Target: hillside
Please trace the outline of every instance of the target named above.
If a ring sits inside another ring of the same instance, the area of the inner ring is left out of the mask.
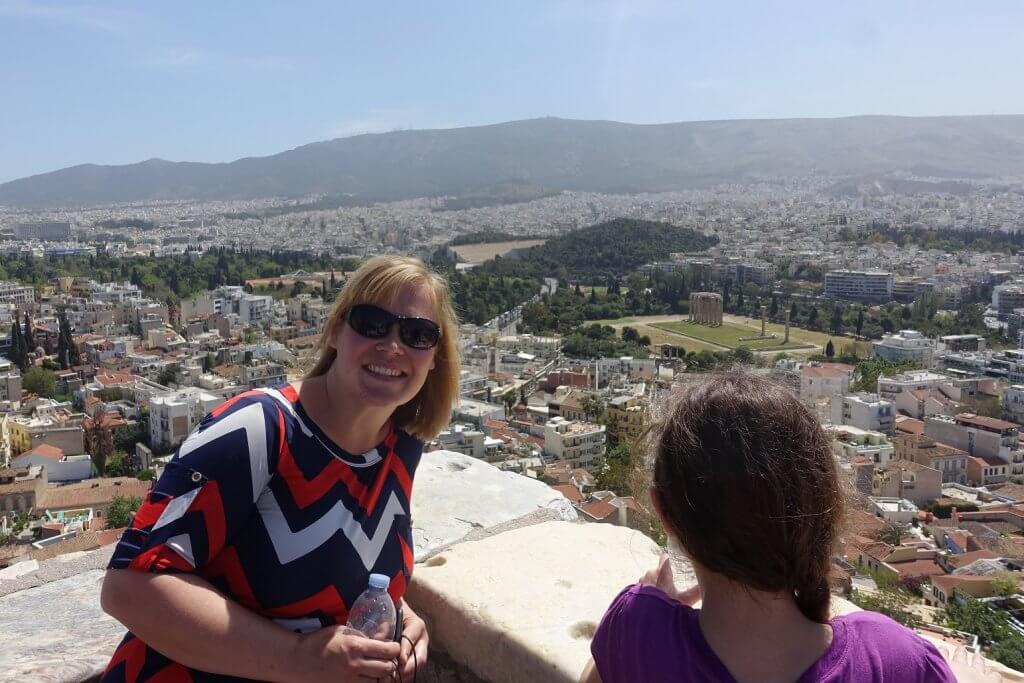
[[[592,226],[571,231],[542,245],[523,250],[515,257],[497,258],[467,271],[455,272],[453,260],[441,263],[444,250],[435,255],[434,265],[446,269],[450,280],[457,309],[465,319],[480,324],[537,293],[545,277],[556,276],[564,280],[589,284],[607,284],[612,277],[621,278],[645,263],[667,258],[670,253],[702,251],[717,243],[717,239],[666,223],[621,218]]]
[[[274,155],[214,164],[152,160],[124,166],[83,165],[0,184],[0,204],[58,206],[164,199],[223,199],[323,194],[350,202],[400,199],[421,196],[455,196],[449,208],[522,200],[564,190],[608,192],[662,191],[769,176],[821,174],[875,178],[896,172],[943,178],[978,178],[1021,174],[1024,169],[1024,116],[983,116],[979,117],[861,117],[829,119],[743,120],[638,125],[604,121],[580,121],[549,118],[444,130],[416,130],[364,135],[310,144]]]

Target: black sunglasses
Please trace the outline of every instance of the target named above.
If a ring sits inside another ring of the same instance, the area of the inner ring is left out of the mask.
[[[360,304],[352,307],[346,317],[349,325],[357,334],[370,339],[381,339],[387,336],[393,324],[398,323],[399,338],[404,345],[420,350],[427,350],[436,346],[441,336],[440,326],[433,321],[425,318],[401,316],[371,304]]]

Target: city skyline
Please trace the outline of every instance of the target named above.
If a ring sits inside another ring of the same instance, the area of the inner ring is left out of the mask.
[[[0,119],[5,154],[0,157],[0,182],[84,163],[121,164],[150,158],[218,162],[273,153],[318,140],[399,129],[457,127],[547,116],[645,123],[752,118],[832,117],[869,114],[916,115],[1010,114],[1024,112],[1024,94],[1006,87],[1024,64],[1013,33],[1024,17],[1024,7],[1009,2],[989,3],[984,14],[945,3],[930,6],[927,16],[912,4],[870,3],[853,8],[824,8],[801,2],[779,9],[734,2],[713,8],[655,2],[535,3],[512,8],[408,5],[392,10],[315,4],[302,16],[273,7],[175,5],[174,10],[113,3],[98,8],[72,4],[6,0],[0,3],[0,55],[15,67],[0,75],[0,85],[15,104]]]

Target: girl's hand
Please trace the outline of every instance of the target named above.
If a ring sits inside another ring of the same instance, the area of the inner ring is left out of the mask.
[[[700,585],[695,585],[683,591],[679,591],[675,585],[670,561],[668,555],[663,553],[656,567],[646,572],[640,579],[640,583],[654,586],[676,601],[688,606],[692,606],[701,599]]]

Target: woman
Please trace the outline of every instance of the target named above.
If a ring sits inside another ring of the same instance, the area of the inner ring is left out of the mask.
[[[398,606],[413,569],[410,505],[411,485],[424,443],[448,423],[459,385],[458,330],[445,282],[416,259],[377,256],[350,277],[321,336],[319,361],[302,383],[247,392],[214,409],[181,446],[117,546],[102,589],[102,608],[130,628],[103,675],[102,681],[216,681],[253,679],[279,681],[349,681],[409,675],[426,660],[428,640],[423,621],[405,604],[402,643],[373,641],[345,628],[348,608],[366,587],[371,572],[391,576],[389,591]]]
[[[681,593],[675,589],[667,558],[639,584],[625,588],[608,609],[592,640],[592,659],[582,676],[584,683],[667,681],[746,683],[831,683],[848,682],[952,683],[956,680],[933,645],[881,614],[862,612],[829,620],[831,559],[843,510],[843,498],[828,438],[810,412],[789,392],[763,379],[739,375],[720,377],[685,389],[661,421],[648,430],[655,470],[651,498],[668,534],[691,559],[699,586]],[[701,610],[690,608],[702,597]]]

